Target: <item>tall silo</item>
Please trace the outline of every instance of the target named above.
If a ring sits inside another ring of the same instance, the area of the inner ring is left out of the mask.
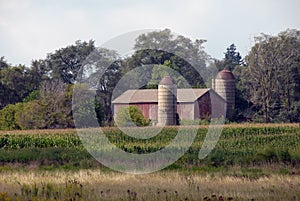
[[[157,124],[158,126],[171,125],[176,125],[177,102],[177,86],[174,80],[169,76],[165,76],[160,82],[158,86],[158,120]]]
[[[235,106],[235,80],[234,76],[231,71],[224,69],[217,74],[216,78],[212,80],[212,89],[213,89],[222,97],[223,97],[226,102],[226,114],[227,118],[232,119],[234,114]]]

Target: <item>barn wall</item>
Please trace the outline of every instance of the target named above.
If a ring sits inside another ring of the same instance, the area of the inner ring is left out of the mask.
[[[133,103],[129,105],[134,105],[136,106],[142,111],[143,115],[146,119],[157,120],[158,112],[158,104],[156,103]]]
[[[144,117],[148,119],[155,120],[157,120],[157,103],[136,103],[132,104],[129,104],[129,105],[133,105],[138,107],[141,111],[142,112]],[[127,106],[128,106],[128,104],[117,103],[115,104],[114,105],[114,117],[116,117],[120,108]]]
[[[129,105],[134,105],[138,107],[142,112],[144,117],[148,119],[155,120],[157,120],[158,112],[158,104],[156,103],[134,103],[130,104]],[[194,103],[177,103],[177,112],[179,116],[180,119],[194,120]],[[119,111],[121,107],[128,106],[128,105],[129,104],[122,104],[116,103],[118,104],[114,104],[114,115],[116,118],[118,111]]]
[[[113,111],[114,119],[116,117],[120,109],[121,108],[125,106],[128,106],[128,104],[116,103],[118,104],[113,104]]]
[[[226,102],[219,96],[215,93],[210,93],[210,97],[212,101],[211,101],[213,109],[214,114],[213,114],[212,118],[220,118],[226,116]]]
[[[195,108],[194,119],[204,119],[210,116],[211,112],[211,106],[210,93],[205,93],[205,94],[196,100],[194,104]]]
[[[177,112],[179,116],[179,119],[192,120],[194,119],[194,104],[192,103],[177,103]]]
[[[225,101],[221,97],[216,94],[212,92],[208,93],[207,93],[200,97],[195,103],[195,111],[194,118],[197,119],[204,119],[210,117],[214,118],[218,118],[222,117],[225,113],[224,114],[225,105]],[[214,112],[213,116],[211,116],[212,114],[212,106]]]

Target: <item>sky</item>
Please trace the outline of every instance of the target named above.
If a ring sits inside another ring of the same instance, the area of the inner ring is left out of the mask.
[[[30,65],[33,59],[45,59],[48,53],[72,44],[77,40],[87,41],[91,39],[95,41],[96,46],[100,46],[110,40],[125,33],[146,29],[155,29],[161,30],[167,28],[176,33],[192,39],[206,39],[205,48],[206,52],[215,58],[222,59],[227,47],[233,43],[237,46],[237,50],[244,56],[249,52],[254,42],[254,37],[262,33],[275,35],[287,29],[300,29],[300,0],[294,0],[183,0],[106,0],[0,0],[0,56],[4,56],[9,63],[14,65],[21,64]]]

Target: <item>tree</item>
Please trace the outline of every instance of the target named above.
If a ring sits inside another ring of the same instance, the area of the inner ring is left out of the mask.
[[[35,85],[36,89],[37,89],[44,80],[46,80],[50,79],[49,74],[49,69],[47,69],[46,61],[44,60],[34,60],[31,62],[31,66],[28,72],[29,72],[29,78],[31,81],[31,83]]]
[[[9,66],[6,60],[5,61],[5,57],[1,56],[3,57],[0,57],[0,70],[1,70]]]
[[[101,125],[105,119],[104,108],[99,101],[95,98],[94,93],[93,91],[89,89],[89,86],[85,83],[76,83],[74,87],[74,95],[72,108],[74,120],[76,121],[76,126],[77,128],[84,127],[89,127],[93,126],[92,123],[94,122],[95,114],[99,125]]]
[[[228,70],[233,71],[235,67],[240,65],[244,65],[244,63],[240,54],[236,49],[236,48],[235,44],[231,44],[226,50],[226,51],[224,54],[225,56],[223,60],[219,61],[220,60],[215,60],[216,65],[219,70],[227,69]]]
[[[6,95],[7,94],[5,85],[2,82],[2,78],[3,76],[1,72],[4,68],[8,67],[8,66],[7,62],[6,62],[4,57],[0,57],[0,109],[2,109],[6,104],[6,102],[4,98]]]
[[[37,99],[27,102],[23,103],[22,109],[18,110],[15,115],[17,123],[21,129],[30,129],[67,128],[74,127],[73,119],[72,114],[72,93],[73,89],[72,85],[68,85],[64,83],[58,79],[51,79],[43,82],[40,88],[39,95]]]
[[[14,66],[6,65],[0,72],[0,109],[4,107],[9,104],[13,104],[21,101],[25,98],[32,92],[39,89],[40,83],[47,78],[45,71],[41,69],[41,61],[33,61],[31,68],[29,68],[23,65]]]
[[[16,104],[10,104],[5,107],[1,110],[0,111],[0,130],[11,130],[20,129],[20,127],[16,120],[16,113],[21,110],[22,110],[23,105],[22,103],[18,103]]]
[[[299,70],[300,44],[299,40],[300,36],[300,32],[296,30],[287,30],[286,32],[282,32],[277,36],[272,36],[263,34],[259,37],[256,37],[256,43],[252,48],[249,54],[246,58],[248,65],[247,71],[249,91],[251,97],[251,101],[259,110],[263,114],[265,123],[278,119],[282,121],[292,121],[299,120],[299,114],[293,113],[298,111],[299,93],[300,88],[299,81]]]
[[[46,119],[49,114],[45,113],[47,112],[47,105],[42,103],[40,100],[34,100],[29,102],[23,103],[22,104],[23,107],[17,111],[16,110],[15,119],[16,123],[20,129],[44,129],[48,127],[47,124],[47,119]],[[17,103],[20,104],[22,103]]]
[[[235,67],[232,73],[234,74],[235,80],[236,91],[235,92],[235,108],[236,112],[235,113],[235,121],[247,121],[252,118],[255,112],[255,108],[253,107],[253,103],[249,100],[251,100],[251,95],[249,91],[247,70],[247,66],[242,66],[238,65],[240,66],[235,66]]]
[[[235,44],[231,44],[229,48],[228,46],[226,53],[225,52],[225,57],[224,68],[228,70],[233,71],[233,70],[235,66],[242,65],[242,58],[239,52],[236,51],[236,47]]]
[[[283,32],[278,35],[278,41],[280,41],[278,45],[277,50],[279,54],[274,61],[275,65],[279,67],[280,75],[279,79],[281,84],[280,91],[280,109],[279,114],[280,120],[287,120],[290,122],[296,122],[300,120],[300,85],[300,31],[296,30],[288,30]]]
[[[81,83],[87,83],[90,89],[96,90],[96,101],[95,99],[96,104],[99,108],[97,109],[98,113],[98,120],[102,123],[106,125],[112,125],[113,116],[111,106],[112,93],[121,77],[121,69],[120,58],[118,54],[114,51],[103,48],[96,48],[89,56],[87,59],[87,64],[85,65],[84,72],[80,72],[78,81]],[[105,115],[102,114],[103,110]]]
[[[1,89],[0,93],[4,95],[0,97],[0,108],[1,108],[8,104],[13,104],[19,102],[20,102],[33,91],[37,89],[39,85],[39,83],[34,83],[34,80],[31,79],[30,71],[31,70],[23,65],[20,65],[15,67],[13,66],[9,66],[5,68],[0,71],[0,77]]]
[[[166,76],[171,76],[174,80],[178,88],[186,88],[190,87],[186,82],[184,77],[176,71],[169,67],[171,66],[170,61],[166,60],[164,64],[162,65],[155,65],[152,70],[152,76],[148,86],[148,88],[157,88],[159,83],[165,75]]]
[[[175,37],[168,28],[161,31],[156,31],[145,34],[141,34],[136,40],[136,43],[134,47],[135,53],[129,58],[124,62],[126,67],[129,70],[136,67],[146,65],[163,65],[167,61],[171,62],[170,63],[169,67],[177,71],[188,81],[191,86],[196,87],[200,87],[205,85],[205,83],[210,82],[211,78],[211,73],[206,65],[210,58],[208,54],[204,50],[203,44],[207,41],[198,39],[193,41],[185,37],[180,35]]]
[[[75,45],[71,45],[60,49],[51,54],[48,55],[45,61],[46,63],[46,67],[52,77],[61,79],[64,83],[68,83],[69,84],[74,83],[74,82],[81,67],[83,66],[86,59],[89,55],[95,48],[94,43],[95,42],[91,40],[88,42],[75,41]]]

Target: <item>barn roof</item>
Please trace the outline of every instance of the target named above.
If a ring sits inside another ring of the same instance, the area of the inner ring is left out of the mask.
[[[158,93],[157,89],[140,89],[136,90],[128,90],[118,97],[112,101],[113,104],[118,103],[156,103],[158,100]],[[198,89],[187,88],[185,89],[177,89],[177,102],[182,103],[187,103],[194,102],[199,98],[208,92],[211,92],[217,94],[214,90],[208,88]]]

